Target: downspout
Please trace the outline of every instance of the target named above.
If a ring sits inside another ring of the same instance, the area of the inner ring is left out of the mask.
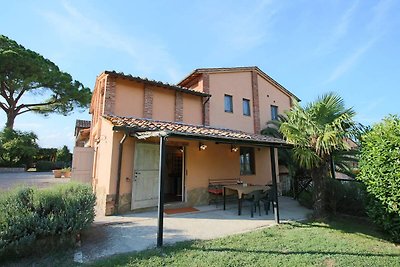
[[[117,174],[116,192],[115,205],[116,210],[115,214],[117,214],[119,213],[119,209],[120,187],[121,175],[122,159],[123,149],[123,145],[128,135],[125,131],[123,136],[119,143],[118,165]]]
[[[203,126],[207,126],[205,124],[205,115],[206,117],[205,110],[205,106],[210,99],[211,96],[207,96],[206,102],[205,100],[203,103],[203,115],[202,113],[203,117],[202,118],[203,122]]]

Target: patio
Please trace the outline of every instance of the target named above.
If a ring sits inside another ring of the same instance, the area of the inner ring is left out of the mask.
[[[75,256],[76,261],[85,262],[98,258],[120,253],[145,250],[147,248],[156,247],[157,227],[157,211],[150,211],[146,212],[127,214],[118,216],[98,217],[95,219],[94,226],[82,234],[82,244],[79,250],[76,251]],[[181,241],[199,239],[211,239],[244,232],[275,225],[274,216],[271,210],[267,216],[262,210],[261,216],[258,215],[258,211],[252,219],[250,213],[249,207],[244,206],[241,217],[237,215],[237,202],[228,203],[226,211],[222,211],[222,204],[217,207],[213,205],[194,207],[200,211],[188,213],[165,215],[164,220],[164,240],[165,244],[170,244]],[[292,221],[305,220],[311,211],[299,205],[298,202],[286,197],[279,197],[280,213],[281,222]]]

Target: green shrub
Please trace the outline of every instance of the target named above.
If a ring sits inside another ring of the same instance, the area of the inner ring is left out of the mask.
[[[389,116],[380,123],[374,126],[371,131],[362,136],[361,151],[361,158],[359,163],[360,171],[358,178],[365,183],[368,193],[372,196],[374,200],[369,202],[368,207],[368,215],[379,225],[390,233],[394,241],[400,242],[400,231],[399,227],[400,215],[400,124],[400,118],[397,116]]]
[[[332,179],[326,179],[326,199],[327,207],[331,213],[335,213],[337,212],[357,216],[366,216],[366,211],[365,207],[366,199],[366,194],[365,187],[362,183],[355,181],[343,181]]]
[[[357,216],[366,216],[366,211],[365,207],[367,194],[365,190],[365,186],[363,184],[356,181],[352,182],[343,181],[327,178],[325,181],[325,199],[327,210],[331,213],[340,213]],[[311,183],[307,189],[308,191],[301,192],[298,198],[299,203],[304,206],[311,209],[313,208],[313,188]]]
[[[301,205],[307,208],[312,209],[313,207],[313,194],[312,192],[304,191],[300,193],[298,197],[298,200]]]
[[[7,252],[19,254],[36,241],[41,239],[60,240],[74,236],[93,222],[95,215],[94,209],[95,201],[95,197],[90,187],[86,185],[73,183],[72,184],[60,185],[50,189],[19,188],[11,192],[6,193],[0,197],[0,255]]]
[[[61,169],[65,167],[66,166],[65,162],[59,161],[55,162],[49,161],[38,161],[36,164],[36,171],[42,172],[45,171],[50,171],[56,169]]]

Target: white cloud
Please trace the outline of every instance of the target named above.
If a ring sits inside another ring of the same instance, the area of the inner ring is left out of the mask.
[[[376,41],[376,39],[371,39],[369,42],[359,47],[350,55],[341,62],[333,71],[327,81],[327,83],[334,81],[340,77],[344,74],[355,65],[358,61],[367,51]]]
[[[213,14],[219,18],[215,17],[211,19],[216,21],[215,30],[218,34],[218,38],[223,42],[227,49],[238,50],[249,50],[266,42],[272,33],[273,29],[274,19],[280,8],[277,4],[268,0],[260,1],[255,5],[249,5],[245,8],[230,10],[230,7],[227,6],[223,15],[219,14]]]
[[[131,58],[134,69],[142,75],[146,75],[151,76],[152,74],[164,69],[167,76],[174,81],[178,80],[177,73],[181,76],[178,65],[168,51],[166,47],[160,44],[159,40],[146,39],[148,36],[142,36],[135,38],[130,34],[121,31],[112,26],[113,24],[110,20],[109,22],[105,16],[100,16],[101,19],[96,18],[92,18],[82,13],[68,2],[64,1],[62,6],[64,12],[46,11],[40,12],[61,35],[69,41],[74,41],[88,45],[88,46],[101,47],[124,53]]]
[[[387,1],[379,1],[376,5],[373,10],[373,16],[368,24],[366,28],[367,30],[366,34],[367,36],[365,41],[359,46],[350,54],[340,62],[340,64],[334,69],[326,82],[327,83],[331,82],[336,80],[351,69],[376,42],[378,42],[386,32],[384,25],[385,25],[385,18],[386,14],[390,9],[393,1],[389,0]]]
[[[355,1],[354,3],[347,8],[333,28],[332,32],[330,32],[327,38],[320,44],[316,50],[316,54],[328,54],[333,53],[338,43],[347,35],[349,26],[350,25],[359,4],[359,1]]]

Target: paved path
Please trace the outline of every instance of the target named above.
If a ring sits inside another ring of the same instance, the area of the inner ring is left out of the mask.
[[[157,211],[117,216],[97,217],[94,224],[94,227],[82,234],[82,245],[75,255],[78,261],[89,261],[98,258],[120,253],[145,250],[156,246],[157,222]],[[164,243],[171,244],[180,241],[198,239],[206,240],[249,231],[274,225],[274,216],[271,211],[269,215],[262,214],[260,217],[257,212],[253,218],[250,217],[249,208],[244,208],[242,216],[237,216],[237,208],[236,204],[230,204],[227,210],[223,211],[221,207],[209,206],[195,207],[201,211],[192,213],[169,215],[165,216],[164,225]],[[297,220],[304,220],[311,211],[300,206],[297,202],[285,197],[280,197],[280,216],[282,221]]]
[[[19,185],[27,185],[31,186],[33,185],[41,188],[50,186],[56,184],[63,183],[67,183],[71,180],[68,178],[54,178],[52,172],[18,172],[16,173],[0,173],[0,190],[7,190]]]

